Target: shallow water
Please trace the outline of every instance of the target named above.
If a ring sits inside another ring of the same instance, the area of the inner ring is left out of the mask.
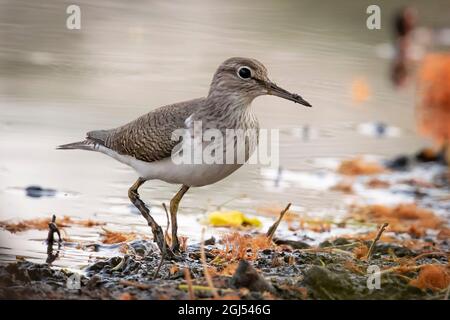
[[[64,1],[0,1],[0,220],[61,216],[106,221],[108,229],[148,233],[144,221],[131,207],[127,198],[127,189],[137,177],[133,171],[101,154],[79,151],[63,152],[55,150],[55,146],[82,139],[86,131],[118,126],[159,106],[206,95],[212,74],[217,65],[230,56],[256,57],[268,67],[272,79],[287,89],[298,92],[315,106],[307,109],[273,97],[262,97],[255,100],[254,107],[263,128],[280,128],[280,164],[283,169],[300,175],[320,173],[330,160],[360,154],[386,157],[415,151],[428,142],[416,135],[414,113],[414,85],[396,91],[388,79],[390,61],[379,55],[379,48],[388,47],[391,40],[389,18],[405,1],[382,1],[382,30],[372,31],[365,27],[367,1],[344,2],[288,1],[229,1],[225,2],[197,1],[136,1],[129,3],[118,1],[78,1],[82,11],[82,30],[73,32],[65,28],[65,8],[71,3]],[[305,183],[291,182],[288,188],[276,188],[274,176],[256,166],[248,166],[216,185],[190,190],[182,204],[180,233],[198,240],[198,217],[224,203],[226,208],[257,214],[259,207],[283,207],[288,202],[293,202],[295,210],[312,215],[326,211],[333,215],[344,210],[346,203],[340,194],[320,188],[309,188]],[[0,260],[12,260],[17,254],[38,261],[45,261],[45,232],[26,232],[12,235],[0,230]],[[449,20],[450,3],[444,0],[418,3],[422,25],[430,27],[445,27]],[[165,222],[161,202],[168,202],[178,187],[155,181],[147,183],[142,191],[143,199],[152,204],[157,220]],[[68,266],[84,265],[91,255],[108,255],[108,249],[97,253],[87,253],[66,247],[58,264]],[[88,241],[98,239],[98,229],[68,228],[70,238]],[[370,88],[367,100],[358,103],[352,97],[352,86],[361,80]],[[56,194],[42,197],[28,197],[24,189],[34,185],[55,190]],[[373,122],[389,126],[382,137],[374,135]]]

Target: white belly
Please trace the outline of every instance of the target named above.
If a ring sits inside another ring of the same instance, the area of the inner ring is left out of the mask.
[[[98,151],[108,155],[117,160],[131,167],[143,178],[147,180],[156,179],[175,184],[183,184],[188,186],[197,187],[212,184],[225,178],[242,166],[242,164],[175,164],[170,157],[159,161],[149,162],[142,161],[130,156],[125,155],[121,155],[114,151],[106,147],[100,146]]]

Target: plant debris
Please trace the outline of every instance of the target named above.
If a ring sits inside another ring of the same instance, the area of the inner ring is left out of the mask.
[[[436,291],[442,290],[448,288],[450,285],[450,269],[449,265],[444,266],[442,265],[426,265],[421,268],[417,278],[410,281],[409,285],[415,286],[421,289],[430,289]]]
[[[352,214],[354,218],[360,221],[370,221],[378,223],[388,222],[391,230],[396,232],[409,233],[418,236],[424,235],[427,229],[433,229],[438,230],[445,226],[442,219],[434,214],[431,210],[421,208],[414,204],[401,204],[391,207],[380,205],[371,205],[363,207],[357,207]]]
[[[24,220],[16,223],[13,222],[3,221],[0,222],[0,228],[4,229],[12,233],[16,233],[31,230],[47,230],[49,223],[52,222],[50,218],[37,218],[35,219]],[[94,221],[89,219],[85,220],[73,220],[71,217],[65,216],[59,220],[58,224],[59,228],[66,228],[72,225],[76,225],[84,227],[91,227],[104,225],[107,223]]]
[[[342,181],[338,183],[330,188],[330,190],[335,191],[343,192],[344,193],[351,194],[355,191],[353,191],[353,187],[351,183],[346,181]]]
[[[138,238],[138,234],[137,234],[133,232],[117,232],[109,230],[105,228],[102,228],[103,232],[102,237],[102,243],[107,244],[111,244],[127,242],[134,240]]]
[[[364,160],[361,156],[356,158],[342,161],[339,167],[338,166],[338,171],[340,174],[353,176],[356,175],[370,175],[379,174],[384,172],[387,170],[382,166],[375,162],[371,162]]]

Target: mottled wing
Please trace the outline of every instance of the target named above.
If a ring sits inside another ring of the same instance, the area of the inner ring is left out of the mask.
[[[92,131],[87,134],[89,138],[98,142],[122,155],[127,155],[143,161],[150,162],[164,159],[171,156],[172,149],[178,144],[178,141],[172,139],[172,133],[177,129],[185,128],[185,120],[204,102],[204,98],[201,98],[162,107],[142,116],[131,122],[121,127],[115,129]]]

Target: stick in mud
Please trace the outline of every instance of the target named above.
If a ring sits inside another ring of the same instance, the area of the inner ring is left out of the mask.
[[[161,257],[161,260],[158,266],[154,276],[153,279],[156,279],[158,275],[164,261],[166,253],[166,241],[164,241],[163,245],[163,249]],[[162,204],[166,214],[167,223],[165,232],[164,237],[167,238],[169,226],[170,223],[169,216],[166,204],[164,203]]]
[[[129,286],[137,288],[143,290],[147,290],[151,288],[152,286],[147,284],[139,283],[139,282],[122,279],[120,281],[119,279],[119,284],[123,285],[124,286]]]
[[[204,272],[204,276],[210,288],[214,298],[216,300],[220,299],[219,295],[217,292],[216,288],[215,288],[211,277],[209,273],[207,264],[206,260],[205,247],[204,236],[205,232],[205,228],[202,229],[201,237],[201,241],[200,252],[201,262],[203,266]]]
[[[52,214],[52,219],[50,223],[48,224],[49,230],[47,238],[47,257],[46,261],[49,265],[50,264],[57,259],[59,255],[59,251],[61,244],[62,241],[61,234],[56,224],[56,216]],[[53,253],[54,233],[57,233],[58,237],[58,249],[55,254]]]
[[[188,267],[184,269],[184,274],[187,285],[189,296],[189,300],[195,300],[195,296],[192,284],[192,279],[190,274],[190,270]]]
[[[285,214],[289,209],[291,205],[289,202],[285,209],[281,211],[279,217],[275,223],[269,228],[266,234],[266,235],[270,241],[271,241],[275,233],[275,232],[283,218]]]
[[[375,248],[376,243],[380,238],[382,234],[385,230],[389,224],[388,223],[384,223],[380,228],[370,247],[366,256],[366,260],[369,261],[370,261],[372,255]]]
[[[62,240],[60,232],[56,224],[56,216],[54,215],[52,215],[52,219],[50,223],[48,224],[49,228],[48,236],[47,239],[47,243],[52,245],[54,241],[54,233],[57,233],[59,241],[60,243]]]

